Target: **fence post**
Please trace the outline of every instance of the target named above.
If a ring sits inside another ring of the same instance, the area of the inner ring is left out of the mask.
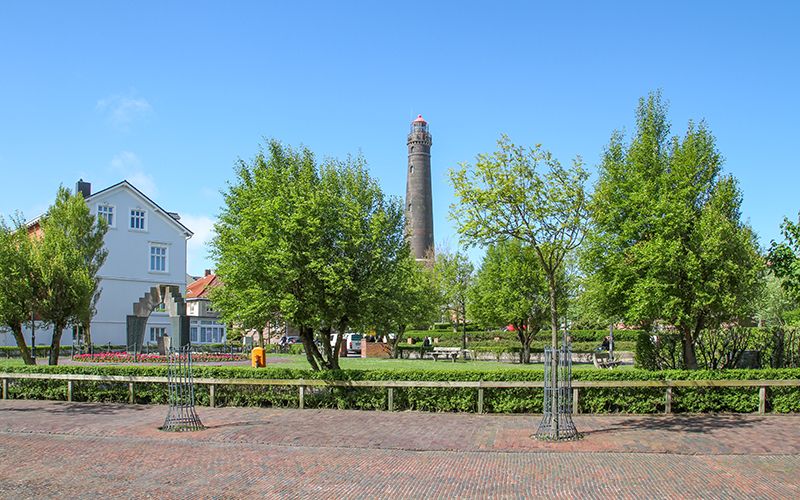
[[[8,379],[3,377],[2,382],[2,399],[4,399],[4,400],[8,398]]]
[[[304,391],[305,387],[301,384],[299,387],[299,409],[304,409]]]
[[[388,387],[388,411],[393,411],[393,394],[394,392],[393,387]]]
[[[579,388],[575,387],[573,387],[573,404],[572,411],[573,409],[573,414],[577,414],[580,413],[579,408]]]
[[[129,382],[128,384],[128,388],[129,404],[134,404],[134,382]]]
[[[67,401],[70,402],[72,401],[73,385],[73,381],[68,379],[67,384]]]
[[[759,414],[764,414],[766,410],[766,386],[763,386],[759,387],[759,411],[758,409]]]
[[[215,407],[215,384],[210,384],[209,387],[209,403],[210,407]]]
[[[667,414],[671,413],[672,401],[672,387],[670,386],[671,387],[667,387],[666,391],[665,406],[665,414]]]
[[[477,410],[478,414],[482,414],[484,411],[484,391],[483,387],[478,386],[478,395]]]

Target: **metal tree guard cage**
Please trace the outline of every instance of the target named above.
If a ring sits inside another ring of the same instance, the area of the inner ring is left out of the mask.
[[[185,347],[169,350],[168,359],[168,396],[169,410],[163,426],[161,430],[174,432],[203,430],[205,428],[195,410],[195,398],[192,371],[192,355],[190,345]]]
[[[577,430],[572,419],[573,403],[571,380],[571,369],[572,365],[571,346],[570,342],[565,342],[560,349],[545,348],[544,365],[544,397],[543,418],[535,435],[537,439],[558,441],[579,439],[580,435]],[[553,355],[556,355],[557,377],[553,380]]]

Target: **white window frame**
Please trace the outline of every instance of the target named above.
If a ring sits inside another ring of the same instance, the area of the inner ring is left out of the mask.
[[[149,242],[148,246],[147,257],[147,268],[149,273],[158,274],[169,274],[169,245],[164,243],[154,242]],[[153,269],[153,249],[155,248],[164,249],[164,270],[157,269]]]
[[[98,218],[103,217],[107,222],[109,214],[111,217],[111,221],[108,225],[109,228],[116,228],[116,223],[118,214],[114,205],[109,204],[105,203],[97,204],[97,214]],[[108,212],[101,212],[101,208],[106,209],[110,209],[110,213]]]
[[[149,328],[148,337],[150,342],[157,342],[159,337],[163,337],[163,336],[167,335],[167,328],[164,326],[150,326]]]
[[[147,212],[145,209],[134,207],[129,209],[128,228],[130,231],[143,232],[147,232],[148,222]],[[133,227],[134,217],[141,220],[142,227]],[[140,213],[134,216],[134,212]]]
[[[226,335],[226,324],[216,321],[203,320],[199,321],[194,320],[190,324],[190,335],[191,343],[196,344],[204,344],[221,343],[225,341]]]

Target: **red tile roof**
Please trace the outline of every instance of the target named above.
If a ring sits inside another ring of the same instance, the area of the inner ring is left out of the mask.
[[[217,278],[216,274],[211,273],[187,285],[186,299],[197,298],[209,298],[208,293],[212,287],[219,286],[219,281]]]

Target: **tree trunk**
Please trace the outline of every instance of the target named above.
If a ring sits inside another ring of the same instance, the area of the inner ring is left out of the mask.
[[[22,323],[11,326],[11,328],[22,358],[26,365],[36,365],[35,359],[31,355],[31,353],[25,341],[22,331]]]
[[[388,339],[390,343],[391,354],[394,359],[397,359],[399,356],[399,349],[396,347],[399,345],[400,341],[404,334],[405,326],[400,326],[396,335],[394,340]]]
[[[301,340],[304,346],[304,350],[308,361],[313,371],[319,371],[320,369],[315,356],[316,347],[313,341],[313,329],[300,325],[299,330]]]
[[[684,364],[685,368],[689,370],[695,370],[698,368],[697,361],[693,339],[692,331],[690,327],[684,327],[682,330],[682,341]]]
[[[521,325],[512,323],[517,332],[518,338],[521,344],[521,348],[519,358],[521,364],[530,364],[530,343],[531,337],[529,328]]]
[[[558,353],[557,349],[558,345],[558,317],[555,275],[556,270],[551,269],[548,275],[548,283],[551,318],[551,345],[552,349],[551,364],[551,416],[552,420],[551,425],[556,437],[559,434],[558,395],[560,391],[558,389]]]
[[[58,323],[54,323],[53,327],[53,331],[51,345],[49,361],[49,365],[57,365],[60,352],[60,347],[61,337],[63,332],[64,326]]]
[[[557,291],[554,274],[553,275],[548,276],[548,287],[551,318],[551,347],[555,350],[558,346],[558,320],[557,297]]]
[[[462,349],[465,350],[467,349],[467,344],[466,321],[466,310],[465,305],[462,310],[463,314],[461,323],[462,327]]]
[[[526,364],[530,364],[531,362],[530,336],[526,334],[526,339],[523,346],[523,363]]]
[[[83,323],[83,343],[88,344],[86,345],[91,345],[92,340],[91,339],[91,321],[87,321]]]
[[[782,368],[784,364],[783,362],[784,354],[784,339],[785,335],[782,325],[773,331],[774,347],[771,362],[771,368]]]
[[[330,369],[335,370],[340,370],[339,359],[339,354],[341,350],[342,343],[344,342],[345,333],[347,328],[347,322],[343,322],[339,324],[339,332],[335,346],[335,348],[331,358],[329,361],[329,365]]]
[[[338,344],[341,337],[341,333],[337,338],[336,344],[332,347],[330,343],[332,328],[328,327],[320,329],[322,340],[322,350],[324,354],[324,358],[322,361],[321,366],[327,369],[332,369],[333,358],[337,355]]]

